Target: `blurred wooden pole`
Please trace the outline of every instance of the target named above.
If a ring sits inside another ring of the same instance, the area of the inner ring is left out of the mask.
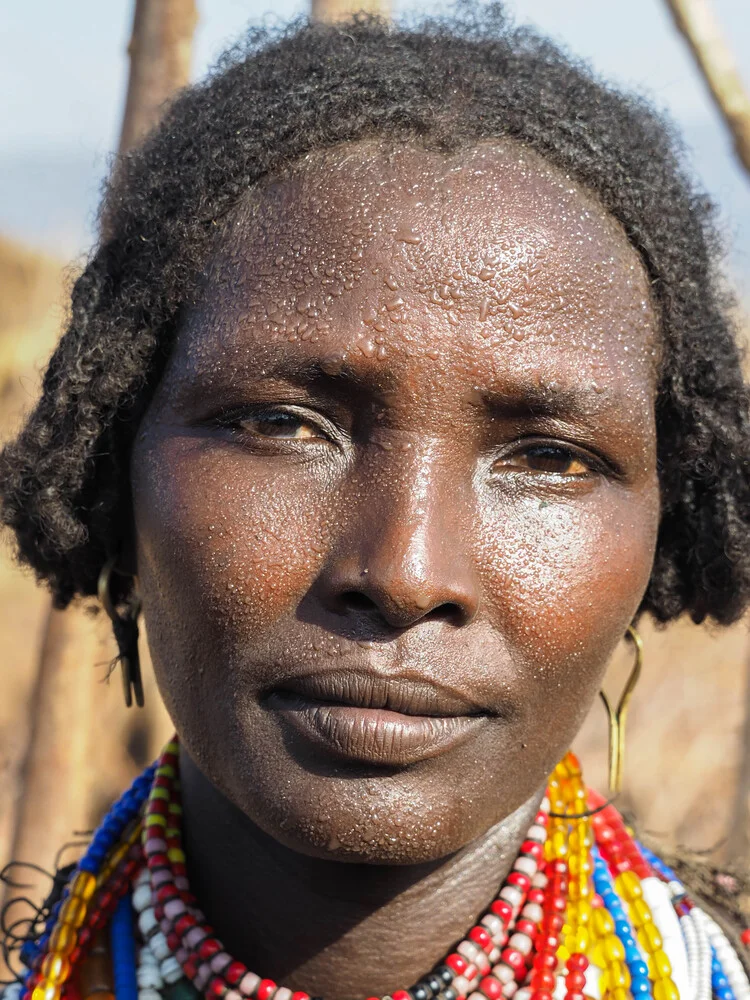
[[[731,50],[724,37],[710,0],[666,0],[676,25],[689,46],[717,107],[729,128],[733,138],[737,155],[748,172],[750,172],[750,97],[744,85]]]
[[[122,704],[116,711],[116,723],[93,716],[103,711],[101,696],[95,708],[95,664],[105,662],[114,656],[114,645],[103,646],[98,623],[77,606],[62,612],[50,608],[30,709],[30,736],[20,775],[19,805],[12,835],[12,859],[48,864],[82,818],[91,819],[92,770],[111,767],[113,784],[122,780],[122,758],[131,733],[143,721],[134,709],[128,712]],[[192,38],[197,19],[195,0],[136,0],[130,50],[131,68],[119,147],[120,153],[130,148],[157,122],[161,107],[173,92],[189,82]],[[119,683],[111,698],[119,698]]]
[[[130,73],[118,152],[125,152],[138,142],[157,122],[164,102],[176,91],[189,83],[193,37],[198,18],[195,0],[136,0],[132,33],[128,49],[130,60]]]
[[[386,0],[311,0],[311,15],[313,20],[329,23],[333,23],[347,19],[353,14],[359,12],[364,12],[378,15],[384,18],[388,18],[390,13],[390,3]]]

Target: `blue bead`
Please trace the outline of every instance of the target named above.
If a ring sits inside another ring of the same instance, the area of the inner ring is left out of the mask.
[[[638,949],[634,944],[627,945],[623,942],[625,949],[625,960],[631,970],[632,975],[634,965],[643,966],[643,970],[641,974],[647,975],[648,970],[645,964],[642,960],[640,951]]]
[[[638,977],[632,979],[631,986],[631,992],[634,996],[639,995],[649,996],[651,992],[651,985],[649,980]]]
[[[637,977],[645,979],[648,979],[648,968],[646,963],[640,957],[630,965],[630,969],[632,977]]]
[[[621,938],[628,937],[632,937],[632,929],[628,921],[623,919],[617,919],[615,922],[615,933]]]

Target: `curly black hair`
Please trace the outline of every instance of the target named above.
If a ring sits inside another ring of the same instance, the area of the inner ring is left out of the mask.
[[[254,30],[203,82],[180,93],[146,143],[116,163],[102,201],[100,241],[73,290],[69,324],[47,369],[42,396],[19,436],[0,456],[3,521],[15,531],[19,555],[49,585],[60,608],[77,595],[94,595],[100,568],[121,546],[130,526],[129,454],[138,421],[159,380],[178,327],[182,307],[193,298],[226,219],[247,189],[314,150],[367,139],[420,143],[449,152],[498,136],[525,144],[588,189],[621,224],[647,270],[664,346],[657,405],[658,450],[662,503],[661,525],[653,572],[641,610],[664,622],[688,611],[697,622],[709,616],[723,625],[736,619],[750,602],[750,445],[748,401],[728,296],[720,272],[721,247],[710,201],[693,185],[672,128],[641,98],[621,94],[531,29],[514,27],[497,4],[476,13],[464,7],[451,17],[408,28],[361,16],[337,27],[297,22],[281,30]]]

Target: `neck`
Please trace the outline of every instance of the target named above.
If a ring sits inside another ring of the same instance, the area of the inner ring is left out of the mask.
[[[184,835],[191,885],[205,915],[230,953],[263,977],[327,1000],[386,995],[398,988],[407,988],[435,965],[465,933],[492,898],[510,870],[542,796],[541,792],[460,852],[427,865],[385,866],[345,863],[309,857],[285,847],[266,835],[206,780],[183,750],[181,757],[181,780],[184,814]]]

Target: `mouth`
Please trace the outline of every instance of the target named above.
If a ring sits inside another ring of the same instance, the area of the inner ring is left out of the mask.
[[[293,678],[272,689],[264,698],[264,705],[310,743],[338,758],[391,767],[403,767],[447,752],[468,738],[487,722],[491,714],[460,693],[428,680],[407,675],[385,676],[370,671],[336,670]]]

